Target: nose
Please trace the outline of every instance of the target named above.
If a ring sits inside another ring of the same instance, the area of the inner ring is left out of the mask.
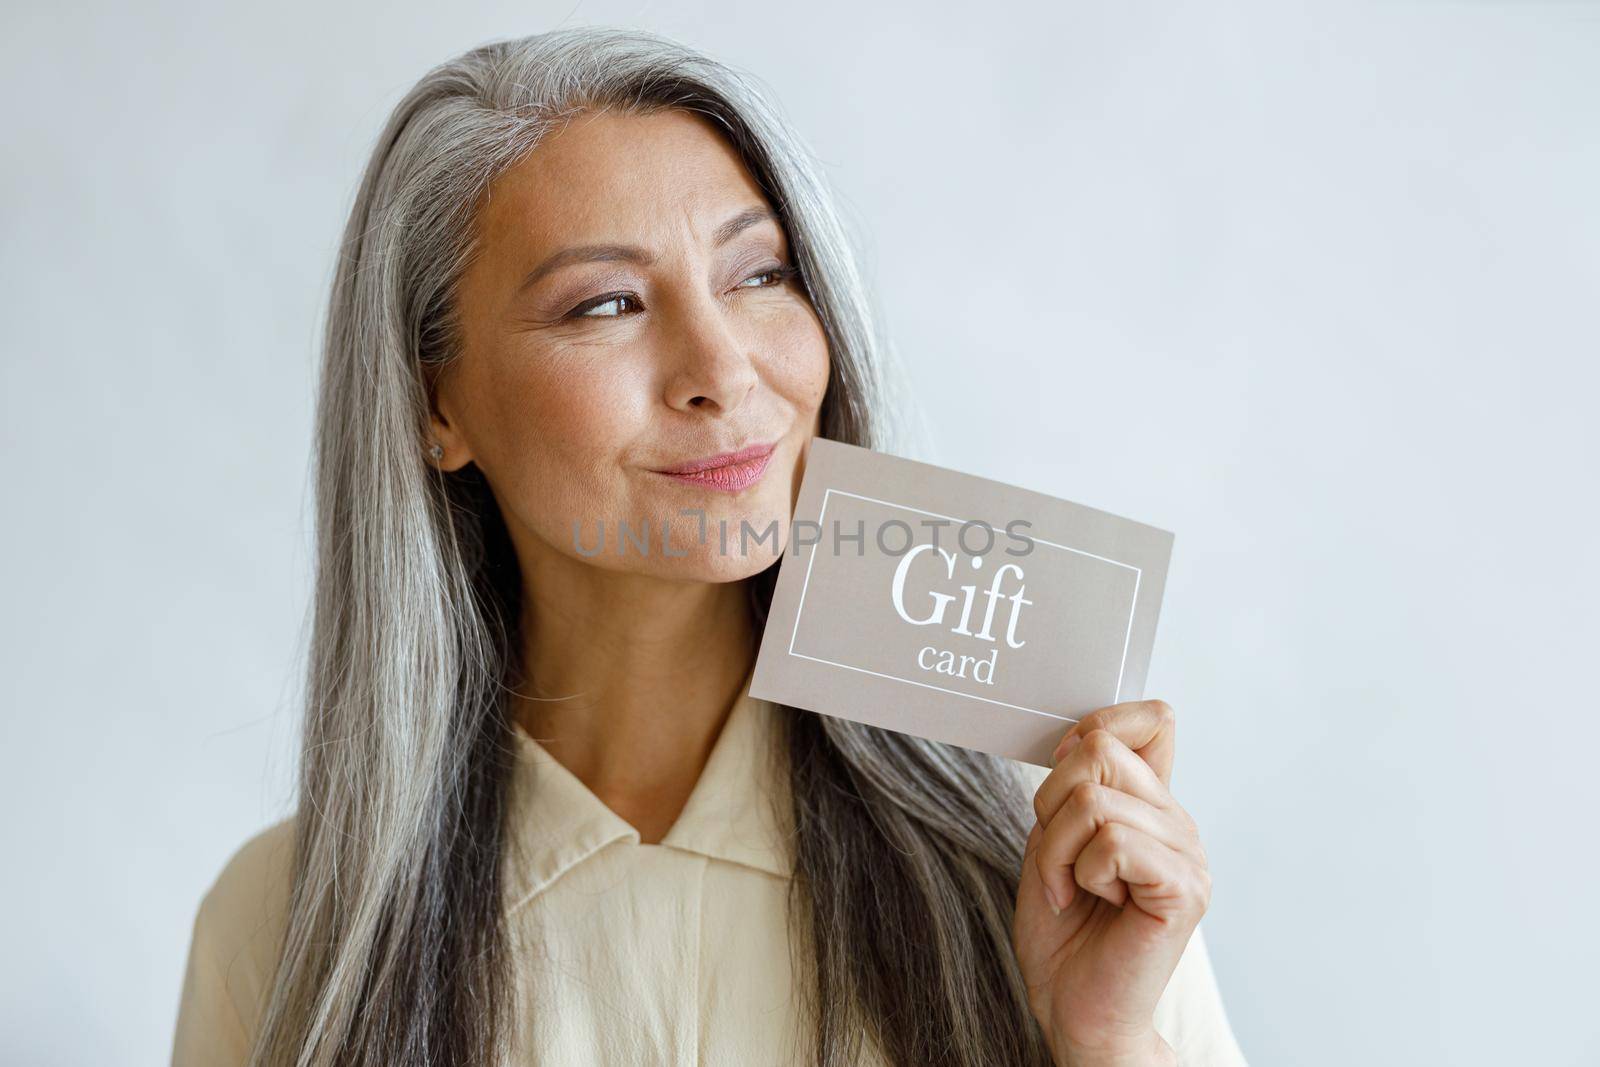
[[[755,390],[759,378],[753,356],[747,350],[748,338],[711,296],[703,296],[674,315],[676,326],[668,342],[672,364],[664,389],[664,400],[672,408],[683,411],[733,411]]]

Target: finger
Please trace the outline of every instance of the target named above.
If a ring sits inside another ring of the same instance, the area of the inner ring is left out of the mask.
[[[1019,882],[1017,904],[1019,910],[1030,907],[1029,901],[1036,896],[1042,897],[1048,906],[1055,907],[1046,888],[1038,864],[1038,850],[1043,840],[1043,830],[1039,824],[1035,823],[1030,832],[1025,845],[1024,855]],[[1029,877],[1031,867],[1033,876]]]
[[[1034,809],[1039,822],[1047,827],[1078,783],[1088,781],[1130,794],[1158,808],[1167,809],[1176,806],[1170,792],[1148,764],[1108,731],[1096,730],[1091,732],[1050,771],[1034,793]]]
[[[1171,706],[1160,700],[1147,700],[1114,705],[1091,712],[1066,731],[1052,755],[1052,764],[1060,761],[1073,747],[1094,730],[1103,729],[1114,735],[1149,764],[1163,783],[1169,783],[1175,750],[1175,716]]]
[[[1205,860],[1193,822],[1181,809],[1160,809],[1134,796],[1094,782],[1086,781],[1077,784],[1044,830],[1034,860],[1041,878],[1056,902],[1070,902],[1074,892],[1074,866],[1081,852],[1103,827],[1114,822],[1139,830],[1172,849],[1203,865]]]
[[[1079,854],[1073,869],[1077,886],[1122,908],[1131,901],[1140,911],[1164,921],[1197,924],[1209,903],[1211,883],[1207,869],[1149,835],[1119,822],[1104,825]]]
[[[1043,834],[1042,827],[1037,821],[1030,831],[1025,843],[1024,856],[1025,863],[1034,851],[1041,843]]]

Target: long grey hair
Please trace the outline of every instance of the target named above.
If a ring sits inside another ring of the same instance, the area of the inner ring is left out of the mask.
[[[823,436],[882,450],[894,446],[880,342],[847,236],[816,164],[754,80],[666,38],[634,30],[580,27],[479,46],[428,72],[397,105],[364,172],[342,239],[326,324],[316,431],[317,562],[296,826],[295,868],[285,942],[252,1054],[258,1067],[477,1065],[501,1062],[509,1046],[511,970],[500,895],[513,730],[506,693],[521,684],[518,569],[501,517],[476,466],[444,475],[425,461],[430,382],[458,351],[454,287],[474,251],[471,222],[485,188],[559,123],[588,110],[690,109],[711,119],[728,137],[778,210],[831,348],[831,384],[823,402]],[[787,767],[797,832],[788,921],[820,1065],[855,1065],[868,1039],[892,1065],[1029,1065],[1050,1063],[1011,949],[1010,926],[1031,807],[1021,778],[1007,760],[785,707],[775,767]],[[764,622],[777,565],[748,581],[752,613]]]

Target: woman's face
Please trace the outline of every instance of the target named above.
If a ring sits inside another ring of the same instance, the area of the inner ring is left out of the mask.
[[[825,333],[793,269],[785,233],[736,152],[705,119],[688,112],[667,111],[645,116],[585,113],[541,142],[525,159],[494,182],[475,222],[481,251],[464,274],[458,295],[464,350],[436,385],[434,426],[447,470],[475,461],[492,488],[520,552],[551,550],[602,568],[702,580],[734,580],[766,568],[784,544],[807,441],[816,434],[830,369]],[[750,466],[709,471],[692,481],[662,471],[751,446],[773,446],[764,468],[752,482]],[[662,550],[663,523],[671,525],[671,554]],[[624,523],[634,535],[619,555]],[[754,541],[774,524],[777,540]],[[741,552],[741,521],[751,530]],[[648,551],[637,548],[648,523]]]

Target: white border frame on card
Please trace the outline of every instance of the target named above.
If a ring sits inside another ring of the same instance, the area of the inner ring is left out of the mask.
[[[820,543],[812,547],[798,601],[788,649],[789,655],[878,677],[1068,722],[1076,721],[1069,717],[888,674],[795,651],[795,646],[812,569]],[[1116,690],[1108,704],[1119,703],[1137,605],[1143,570],[1137,566],[1066,545],[1031,536],[1033,541],[1134,571],[1135,579]],[[960,523],[972,522],[906,505],[830,487],[824,489],[822,504],[818,514],[817,525],[821,528],[831,495],[835,493],[884,506]]]

